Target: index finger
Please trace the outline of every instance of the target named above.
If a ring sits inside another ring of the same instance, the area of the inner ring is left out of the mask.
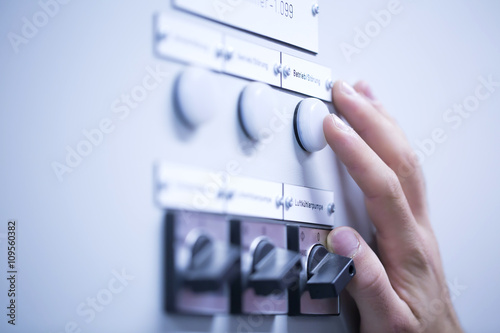
[[[365,96],[372,96],[367,84],[361,81],[356,84],[354,89],[345,82],[337,81],[334,86],[332,92],[336,108],[363,139],[386,164],[395,172],[398,177],[413,214],[422,221],[426,221],[425,217],[427,212],[426,205],[424,180],[419,166],[415,159],[410,145],[401,129],[387,113],[381,104]]]
[[[397,176],[365,142],[357,133],[333,113],[324,119],[323,127],[326,139],[329,145],[346,167],[349,173],[361,189],[365,195],[367,210],[377,229],[379,236],[389,239],[399,239],[405,242],[412,240],[416,226],[416,223]]]

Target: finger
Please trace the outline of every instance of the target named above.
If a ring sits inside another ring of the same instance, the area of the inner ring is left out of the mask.
[[[402,300],[393,288],[380,260],[358,233],[354,229],[347,227],[339,227],[331,231],[327,239],[327,245],[330,251],[340,255],[353,258],[356,269],[356,274],[346,288],[355,301],[360,312],[361,322],[361,331],[378,332],[402,331],[401,329],[410,327],[416,324],[416,319],[407,303]]]
[[[337,81],[333,89],[333,97],[336,108],[346,119],[363,139],[397,175],[412,211],[421,220],[426,220],[420,218],[426,215],[425,187],[421,170],[415,155],[401,130],[391,118],[386,113],[381,105],[377,106],[365,96],[372,94],[366,90],[366,83],[358,84],[358,89],[363,92],[363,96],[343,81]]]
[[[417,226],[398,179],[395,174],[365,142],[349,127],[339,118],[334,113],[324,118],[323,126],[326,140],[365,195],[367,209],[370,216],[377,229],[379,236],[403,247],[414,235]]]
[[[379,111],[379,113],[393,123],[395,123],[395,121],[385,109],[380,101],[378,101],[373,92],[371,88],[366,81],[361,80],[356,83],[353,87],[356,91],[362,95],[375,109]]]

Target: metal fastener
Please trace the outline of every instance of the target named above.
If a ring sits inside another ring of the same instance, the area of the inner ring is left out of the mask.
[[[218,44],[220,45],[217,45],[216,50],[216,55],[218,58],[221,57],[225,56],[225,50],[223,45],[222,44]]]
[[[229,46],[230,47],[227,47],[224,53],[224,58],[225,60],[229,60],[233,57],[234,53],[234,49],[233,48]]]
[[[335,205],[334,203],[330,203],[327,207],[327,209],[329,213],[329,214],[333,214],[335,211]]]
[[[284,206],[284,198],[283,196],[279,196],[277,197],[276,198],[276,205],[277,207]]]
[[[312,12],[314,16],[318,15],[320,10],[319,3],[318,5],[317,3],[313,5],[312,8]]]
[[[283,69],[283,73],[284,77],[288,77],[291,73],[291,68],[289,66],[285,66]]]
[[[281,64],[275,64],[274,67],[274,71],[275,75],[277,75],[281,73],[282,73],[282,68]]]
[[[331,90],[333,88],[334,84],[333,80],[329,79],[327,79],[326,82],[326,88],[327,90]]]
[[[169,32],[168,31],[164,31],[162,32],[158,32],[156,35],[156,41],[160,42],[166,40],[169,34]]]

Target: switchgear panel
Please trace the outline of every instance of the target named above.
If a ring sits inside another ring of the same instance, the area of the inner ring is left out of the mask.
[[[340,315],[340,293],[355,274],[354,261],[328,252],[325,238],[335,225],[335,195],[329,188],[314,187],[255,177],[240,176],[241,163],[237,162],[222,172],[200,168],[198,163],[178,164],[173,157],[156,161],[154,173],[154,200],[165,215],[165,290],[166,308],[169,313],[188,315],[215,315],[219,314],[279,316]],[[173,115],[190,136],[195,137],[223,117],[236,120],[230,125],[240,133],[240,149],[262,149],[273,144],[274,137],[284,132],[290,148],[295,149],[297,154],[310,158],[321,153],[327,144],[322,129],[323,120],[330,112],[331,91],[333,80],[331,69],[317,62],[310,55],[304,56],[285,48],[263,46],[227,31],[190,22],[171,13],[158,11],[154,17],[153,39],[155,55],[164,61],[182,64],[172,87]],[[188,12],[278,40],[317,54],[319,50],[318,36],[319,4],[315,2],[249,1],[228,5],[221,2],[176,0],[173,5]],[[234,93],[220,88],[223,81],[234,77],[241,79]],[[218,141],[218,137],[206,138],[217,149],[224,149],[228,143]],[[234,100],[228,111],[220,112],[221,100]],[[293,91],[300,97],[290,104],[282,97]]]
[[[63,275],[57,283],[65,300],[54,304],[49,289],[39,289],[51,312],[68,314],[63,322],[43,310],[33,323],[45,322],[52,331],[191,332],[288,332],[345,330],[356,326],[355,307],[343,289],[356,274],[352,260],[334,255],[327,250],[326,235],[341,222],[346,223],[336,160],[322,133],[323,118],[333,112],[331,89],[336,76],[330,48],[325,46],[323,14],[333,12],[331,3],[305,0],[269,1],[185,0],[107,3],[97,5],[47,0],[42,7],[56,10],[45,3],[58,4],[58,13],[30,44],[38,58],[30,64],[37,77],[22,81],[49,93],[37,92],[40,102],[54,103],[43,107],[43,121],[51,120],[50,168],[36,167],[49,173],[61,207],[55,220],[47,212],[48,206],[38,207],[45,227],[53,222],[61,229],[82,227],[76,235],[38,246],[45,259],[60,245],[66,250],[62,260],[79,263]],[[108,300],[107,288],[94,290],[110,271],[115,280],[119,270],[125,287]],[[80,300],[103,300],[98,312]],[[65,42],[55,49],[50,46],[53,34]],[[38,110],[38,102],[24,99],[30,110]],[[74,244],[92,243],[85,251]],[[45,181],[46,174],[36,174],[37,181]],[[24,331],[37,331],[39,325],[31,325]]]

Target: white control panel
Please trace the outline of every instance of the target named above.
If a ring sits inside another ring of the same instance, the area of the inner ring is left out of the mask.
[[[175,0],[175,4],[182,8],[218,21],[287,43],[294,45],[313,52],[319,52],[319,35],[318,28],[319,6],[318,1],[300,0],[230,0]]]
[[[25,247],[22,265],[34,271],[23,280],[17,301],[19,330],[29,332],[44,330],[62,331],[179,332],[302,332],[308,315],[322,316],[314,319],[316,332],[346,326],[351,308],[341,317],[335,276],[316,273],[314,286],[306,261],[320,258],[301,254],[299,230],[318,230],[326,236],[337,221],[334,172],[316,172],[322,167],[334,170],[334,153],[322,148],[319,119],[333,110],[331,103],[332,62],[320,52],[319,7],[318,1],[287,0],[174,1],[124,2],[119,5],[125,15],[110,23],[107,13],[115,12],[116,4],[102,4],[102,13],[92,4],[80,4],[81,8],[43,5],[43,10],[60,10],[26,47],[25,53],[4,63],[15,64],[31,54],[39,56],[26,68],[7,75],[15,87],[22,72],[41,73],[21,80],[37,86],[36,100],[24,99],[30,107],[15,105],[25,114],[38,109],[53,120],[36,143],[22,143],[23,147],[39,147],[43,160],[36,162],[36,177],[30,184],[51,200],[36,200],[36,212],[11,209],[26,237]],[[69,42],[63,32],[71,30],[67,22],[77,22],[82,17],[93,17],[92,24],[71,33],[78,42]],[[53,271],[38,270],[38,264],[55,253],[60,253]],[[28,139],[40,130],[38,120],[18,127],[22,131],[30,127]],[[26,304],[51,311],[27,312]],[[112,47],[96,47],[100,42],[110,46],[109,36],[116,36]],[[42,18],[42,14],[19,13],[21,17]],[[32,284],[38,293],[22,292]],[[40,275],[49,277],[40,289]],[[58,48],[53,34],[64,41]],[[56,301],[51,291],[61,290]],[[12,188],[22,187],[24,180],[15,183]],[[68,76],[67,63],[75,75]],[[320,291],[309,297],[312,287]],[[35,164],[23,161],[28,169]],[[49,171],[56,165],[55,176]]]

